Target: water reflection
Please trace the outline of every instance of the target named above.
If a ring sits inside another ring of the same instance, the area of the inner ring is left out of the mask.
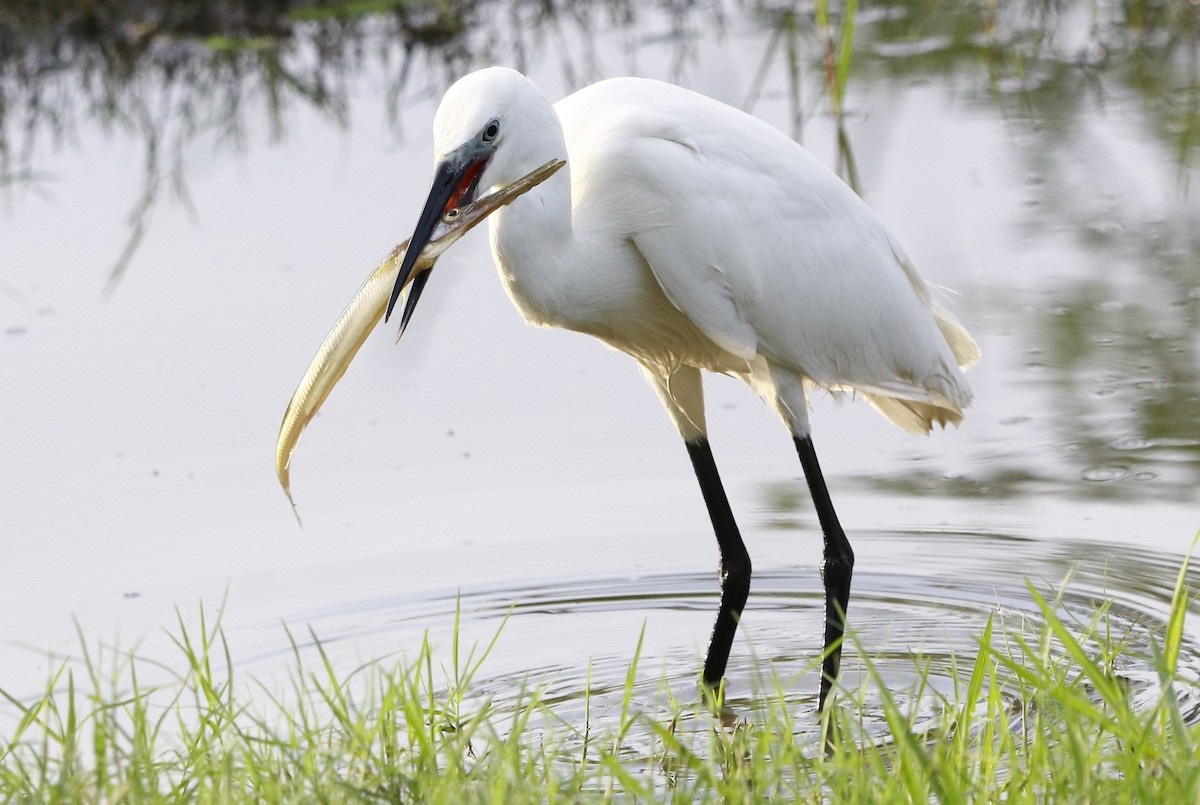
[[[1098,7],[1080,0],[1037,0],[1004,4],[975,0],[932,6],[918,0],[899,0],[861,11],[848,29],[837,16],[823,27],[809,4],[770,2],[661,2],[636,4],[625,0],[563,0],[530,4],[513,0],[456,0],[445,2],[196,4],[112,2],[91,4],[58,0],[5,7],[0,18],[0,185],[46,181],[35,158],[41,144],[71,142],[81,126],[99,124],[112,133],[141,139],[145,153],[142,197],[133,210],[130,241],[114,267],[118,278],[143,233],[151,207],[166,195],[187,203],[187,151],[198,143],[236,149],[264,120],[268,137],[285,137],[294,107],[317,109],[334,124],[344,124],[355,81],[369,66],[388,79],[380,93],[399,131],[413,61],[420,59],[438,79],[438,86],[416,88],[416,94],[437,93],[455,77],[479,65],[502,61],[526,70],[532,54],[559,43],[560,67],[568,87],[580,86],[612,72],[635,71],[638,36],[672,40],[676,75],[697,56],[696,41],[727,29],[732,18],[770,31],[759,74],[744,103],[752,108],[771,62],[786,56],[793,136],[801,138],[805,119],[829,111],[842,120],[845,82],[832,74],[843,45],[854,48],[853,81],[951,79],[978,101],[998,103],[1007,114],[1030,120],[1061,143],[1090,107],[1104,104],[1115,88],[1134,93],[1152,130],[1183,166],[1190,163],[1200,132],[1196,5],[1187,2],[1102,4]],[[615,30],[631,38],[625,70],[599,62],[596,34]],[[845,174],[857,185],[847,131],[839,129]],[[802,85],[808,75],[817,78],[805,104]],[[665,20],[666,30],[647,30],[647,20]],[[1053,150],[1055,140],[1043,137],[1038,145]]]

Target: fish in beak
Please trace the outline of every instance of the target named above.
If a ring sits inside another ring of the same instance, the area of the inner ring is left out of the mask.
[[[545,181],[566,163],[555,159],[515,182],[475,201],[471,202],[481,169],[470,175],[469,169],[462,169],[449,192],[438,190],[447,199],[438,205],[436,218],[426,226],[424,213],[412,240],[398,246],[377,266],[348,304],[311,361],[285,412],[277,440],[276,459],[277,476],[295,511],[290,488],[290,464],[293,452],[303,431],[346,370],[367,337],[412,278],[403,319],[406,323],[435,262],[450,245],[496,210]],[[466,206],[453,206],[467,201]]]

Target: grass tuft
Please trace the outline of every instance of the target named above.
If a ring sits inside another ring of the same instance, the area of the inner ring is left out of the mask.
[[[1066,611],[1062,596],[1029,589],[1037,611],[1014,620],[996,613],[983,625],[974,657],[960,665],[952,691],[939,692],[919,658],[908,690],[889,690],[861,644],[852,646],[866,672],[858,690],[839,690],[828,721],[837,741],[825,752],[811,712],[799,714],[786,693],[798,685],[761,668],[752,712],[733,716],[719,699],[678,701],[667,688],[668,708],[642,704],[655,696],[655,683],[639,678],[640,638],[624,679],[605,704],[593,700],[591,670],[577,701],[583,702],[582,725],[560,716],[535,685],[518,688],[498,700],[479,692],[480,673],[502,630],[485,647],[460,647],[456,615],[448,666],[437,661],[428,635],[412,661],[370,663],[344,672],[311,632],[303,644],[289,631],[293,657],[289,679],[277,690],[262,682],[235,683],[234,662],[220,625],[201,608],[197,627],[180,616],[173,637],[178,660],[169,667],[127,654],[89,650],[81,633],[81,660],[56,667],[42,696],[27,702],[1,690],[12,731],[0,740],[0,801],[79,802],[527,802],[627,799],[658,801],[957,802],[1095,801],[1194,802],[1200,797],[1200,738],[1196,702],[1199,697],[1183,626],[1190,602],[1185,563],[1178,576],[1168,620],[1158,635],[1114,631],[1107,602],[1086,613]],[[147,686],[146,676],[167,679]]]

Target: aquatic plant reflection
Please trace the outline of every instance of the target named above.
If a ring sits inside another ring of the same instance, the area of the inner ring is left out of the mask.
[[[1111,109],[1135,121],[1164,164],[1176,166],[1180,198],[1187,198],[1200,132],[1200,8],[1191,2],[1039,0],[1011,3],[977,0],[932,4],[918,0],[873,3],[710,0],[544,0],[371,0],[351,3],[238,0],[221,4],[138,0],[10,0],[0,3],[0,189],[12,199],[53,189],[53,150],[73,146],[90,128],[142,143],[140,191],[130,212],[127,241],[109,266],[108,286],[114,288],[131,264],[158,203],[188,203],[188,159],[197,147],[231,154],[252,138],[284,139],[299,111],[315,112],[332,126],[346,126],[352,96],[367,74],[385,79],[377,95],[399,137],[408,105],[436,96],[458,75],[486,63],[505,62],[521,68],[552,53],[568,87],[577,87],[614,72],[636,71],[639,46],[669,44],[672,74],[681,75],[701,56],[698,43],[750,27],[767,42],[742,105],[753,112],[768,86],[786,92],[792,135],[800,140],[807,122],[820,115],[836,119],[842,175],[859,187],[850,137],[855,124],[855,88],[935,82],[974,107],[998,113],[1017,130],[1018,157],[1029,176],[1029,207],[1020,224],[1030,239],[1070,236],[1094,265],[1085,278],[1057,281],[1040,290],[1001,287],[989,295],[996,309],[1028,313],[1027,362],[1019,382],[1048,390],[1057,407],[1047,414],[1067,448],[1055,469],[1032,467],[1007,454],[965,478],[921,477],[875,479],[880,485],[934,485],[947,494],[1010,494],[1047,481],[1076,495],[1193,497],[1200,477],[1200,434],[1193,421],[1200,394],[1200,245],[1196,206],[1183,203],[1133,215],[1117,188],[1098,203],[1094,185],[1067,180],[1080,163],[1091,114]],[[596,39],[617,31],[628,43],[627,64],[606,64]],[[1103,173],[1105,156],[1082,160],[1088,171]]]

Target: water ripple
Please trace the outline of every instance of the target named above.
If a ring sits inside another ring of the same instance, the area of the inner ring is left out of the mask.
[[[714,573],[682,572],[545,579],[483,584],[416,595],[379,595],[359,577],[343,580],[362,589],[357,596],[335,587],[326,591],[337,603],[305,614],[306,621],[327,647],[347,641],[372,660],[401,655],[428,629],[432,640],[447,643],[457,614],[467,638],[484,644],[505,623],[497,648],[472,685],[497,708],[516,707],[521,692],[536,687],[561,718],[583,720],[586,700],[594,721],[618,711],[639,628],[646,630],[635,694],[640,708],[669,719],[677,702],[694,701],[702,648],[719,598]],[[850,689],[865,685],[867,656],[874,671],[901,699],[923,675],[928,689],[953,699],[980,648],[978,641],[990,617],[998,630],[1023,628],[1032,636],[1043,619],[1029,592],[1030,584],[1058,606],[1059,616],[1083,629],[1103,602],[1110,601],[1108,630],[1123,637],[1127,648],[1116,671],[1139,701],[1152,701],[1160,682],[1149,659],[1151,639],[1161,642],[1180,558],[1125,546],[1066,540],[1051,543],[1009,534],[921,531],[856,534],[859,559],[849,617],[853,644],[848,647],[841,681]],[[823,593],[812,567],[772,567],[756,572],[749,601],[727,671],[728,701],[736,712],[753,713],[782,692],[803,733],[814,726]],[[1182,654],[1184,670],[1200,680],[1200,636],[1194,628],[1186,633]],[[932,723],[937,699],[928,697],[916,709]],[[1194,718],[1200,713],[1200,701],[1193,695],[1183,703]],[[906,561],[889,562],[883,554],[906,556]]]

